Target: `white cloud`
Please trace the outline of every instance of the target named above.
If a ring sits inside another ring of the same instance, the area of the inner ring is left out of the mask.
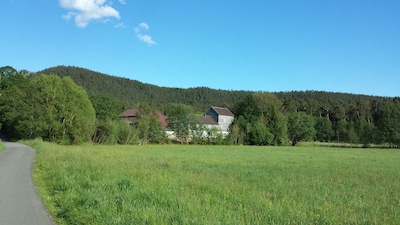
[[[137,33],[137,37],[140,38],[138,39],[144,42],[150,46],[153,45],[157,44],[156,43],[152,38],[152,37],[148,35],[138,34]]]
[[[126,1],[124,0],[119,0],[120,3],[124,5],[126,4]]]
[[[143,22],[139,24],[137,28],[136,26],[134,29],[134,31],[137,35],[138,39],[144,42],[150,46],[153,45],[157,44],[156,43],[152,38],[151,36],[142,34],[142,31],[146,31],[150,29],[149,25],[146,23]]]
[[[149,30],[149,25],[146,23],[140,23],[139,26],[139,28],[141,28],[145,30]]]
[[[71,19],[72,16],[76,15],[76,13],[70,12],[69,12],[61,17],[63,17],[63,18],[67,20]]]
[[[99,20],[105,18],[113,17],[119,19],[120,17],[119,12],[117,11],[109,5],[106,5],[106,0],[59,0],[60,6],[63,8],[74,10],[69,12],[65,15],[63,15],[63,18],[68,20],[72,17],[75,17],[75,22],[77,26],[82,28],[86,27],[91,20]]]

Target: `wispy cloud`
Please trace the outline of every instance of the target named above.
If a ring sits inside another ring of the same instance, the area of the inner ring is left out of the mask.
[[[124,0],[119,0],[120,3],[124,5],[126,4],[126,1]]]
[[[68,14],[63,15],[63,18],[68,20],[74,17],[76,25],[81,28],[85,28],[91,20],[100,20],[104,18],[114,17],[115,18],[120,19],[119,12],[110,6],[106,4],[106,0],[59,0],[59,3],[62,8],[73,10],[66,13]],[[120,2],[125,2],[124,0],[120,0]]]
[[[139,40],[143,41],[144,42],[150,46],[157,44],[153,39],[152,37],[148,35],[143,34],[142,35],[143,31],[148,31],[150,28],[148,24],[146,23],[140,23],[136,28],[135,26],[134,30]]]
[[[123,23],[119,23],[114,26],[116,28],[126,28],[125,24]]]
[[[156,43],[152,38],[152,37],[148,35],[138,34],[137,33],[137,37],[140,38],[138,39],[144,42],[150,46],[153,45],[157,44]]]
[[[145,30],[149,30],[149,25],[146,23],[140,23],[139,26],[139,28],[141,28]]]

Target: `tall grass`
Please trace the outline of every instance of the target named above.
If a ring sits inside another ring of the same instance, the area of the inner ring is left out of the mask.
[[[4,151],[6,147],[5,146],[0,139],[0,152]]]
[[[62,146],[35,141],[27,143],[38,149],[34,169],[34,178],[40,193],[57,223],[62,224],[251,224],[397,224],[400,220],[400,152],[391,150],[363,149],[349,149],[314,147],[260,147],[238,146],[181,146],[177,145],[141,146]]]

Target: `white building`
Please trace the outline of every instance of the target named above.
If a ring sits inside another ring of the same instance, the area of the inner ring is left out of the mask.
[[[234,119],[234,115],[229,109],[221,107],[217,107],[213,106],[207,110],[205,114],[198,117],[200,121],[205,126],[210,129],[215,128],[224,135],[224,136],[229,134],[230,132],[230,126],[232,123]]]

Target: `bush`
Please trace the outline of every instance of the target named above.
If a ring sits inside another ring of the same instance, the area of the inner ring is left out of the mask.
[[[138,144],[139,142],[139,137],[136,130],[129,124],[122,121],[121,120],[118,124],[116,134],[116,139],[118,144]]]
[[[102,144],[116,144],[117,142],[118,127],[118,123],[114,121],[110,120],[103,121],[101,120],[97,120],[96,123],[96,129],[92,137],[92,141],[93,143]]]

